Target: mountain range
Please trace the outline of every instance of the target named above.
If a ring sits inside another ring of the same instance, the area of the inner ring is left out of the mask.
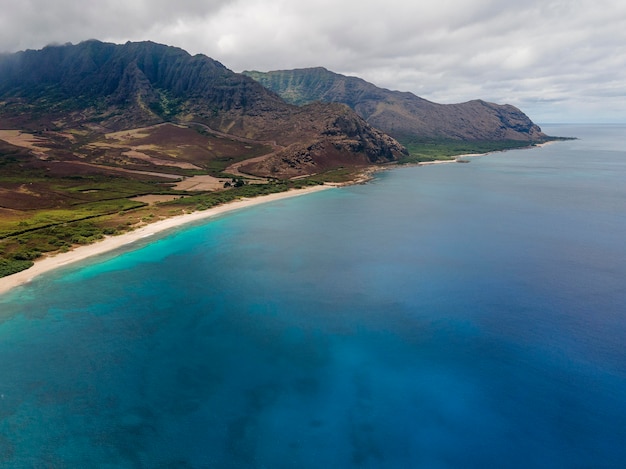
[[[545,140],[546,136],[522,111],[510,105],[499,105],[477,100],[466,103],[444,105],[431,102],[409,93],[385,90],[358,78],[344,76],[319,68],[262,73],[254,72],[234,73],[218,62],[204,55],[192,56],[182,49],[149,42],[128,43],[120,45],[91,40],[75,45],[48,46],[41,50],[31,50],[0,56],[0,116],[4,127],[34,131],[75,128],[103,133],[168,122],[183,124],[195,122],[215,131],[260,142],[273,142],[275,151],[262,162],[255,161],[246,166],[246,171],[262,176],[291,177],[321,172],[337,166],[363,165],[396,161],[406,156],[407,151],[396,139],[406,142],[429,139],[497,142],[514,141],[531,144]]]
[[[392,91],[378,87],[360,78],[341,75],[321,67],[313,68],[265,72],[249,71],[243,72],[293,104],[302,105],[317,101],[342,103],[347,105],[373,126],[402,141],[420,139],[444,139],[474,141],[499,141],[514,140],[532,143],[540,141],[547,136],[521,111],[512,105],[501,105],[478,100],[457,104],[438,104],[419,97],[409,92]]]
[[[398,160],[406,151],[398,142],[371,126],[344,106],[316,104],[300,107],[289,104],[254,80],[231,71],[218,62],[203,55],[192,56],[181,49],[148,42],[118,45],[92,40],[75,45],[49,46],[41,50],[30,50],[0,57],[0,114],[4,127],[33,130],[80,128],[103,133],[135,128],[169,121],[180,123],[198,122],[215,131],[262,142],[274,142],[281,148],[257,172],[289,177],[322,171],[340,161],[350,164],[370,164]]]

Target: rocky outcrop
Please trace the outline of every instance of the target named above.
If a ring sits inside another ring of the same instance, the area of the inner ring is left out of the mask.
[[[328,107],[319,102],[302,107],[303,113],[293,121],[310,132],[323,137],[312,139],[302,132],[300,138],[263,161],[242,166],[241,171],[253,174],[282,178],[308,175],[339,167],[364,167],[374,164],[390,163],[407,154],[407,150],[394,139],[369,125],[347,107],[339,104],[334,104]],[[309,115],[324,116],[316,121],[310,120]]]

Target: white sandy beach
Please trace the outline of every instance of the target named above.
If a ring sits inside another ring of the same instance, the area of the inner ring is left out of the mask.
[[[81,246],[65,253],[61,253],[37,260],[31,268],[6,277],[0,278],[0,294],[5,293],[11,289],[23,284],[27,283],[36,277],[44,273],[75,262],[111,251],[160,232],[192,222],[209,218],[232,211],[268,202],[311,193],[331,188],[331,185],[321,185],[261,196],[248,199],[241,199],[206,210],[164,219],[118,236],[109,236],[98,242],[90,245]]]

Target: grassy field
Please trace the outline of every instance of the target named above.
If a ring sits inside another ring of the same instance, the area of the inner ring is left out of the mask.
[[[154,192],[177,193],[157,184],[116,177],[98,176],[44,179],[38,176],[33,177],[25,170],[19,182],[15,182],[15,175],[5,177],[4,172],[0,172],[0,258],[0,277],[30,267],[30,262],[46,252],[67,250],[75,245],[92,243],[105,235],[126,231],[139,219],[146,216],[147,204],[130,199],[136,196]]]
[[[83,131],[25,133],[16,131],[1,131],[0,140],[0,277],[31,267],[34,260],[46,253],[68,250],[77,245],[93,243],[104,236],[125,232],[152,221],[182,213],[205,208],[237,198],[288,189],[286,185],[272,184],[266,187],[247,185],[217,192],[176,190],[175,186],[182,178],[195,175],[222,175],[225,168],[235,162],[265,154],[272,150],[268,145],[241,142],[183,126],[167,124],[109,134],[87,134]],[[162,195],[177,199],[175,203],[145,203],[135,197]]]

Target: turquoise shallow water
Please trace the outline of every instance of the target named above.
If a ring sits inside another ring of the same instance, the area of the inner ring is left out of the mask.
[[[436,467],[623,467],[626,460],[626,279],[626,126],[546,126],[550,134],[579,136],[579,140],[476,158],[471,163],[408,168],[382,173],[370,184],[339,189],[255,207],[154,240],[133,250],[55,272],[0,298],[0,467],[227,467]]]

